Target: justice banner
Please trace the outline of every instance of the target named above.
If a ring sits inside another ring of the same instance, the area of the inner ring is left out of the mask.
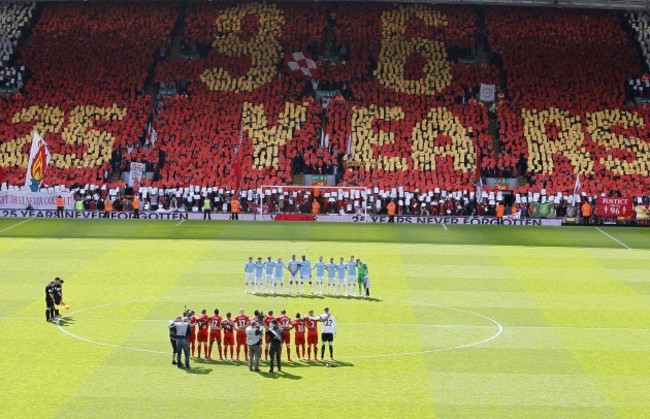
[[[632,198],[608,197],[602,197],[598,199],[598,204],[596,210],[596,216],[603,218],[630,218],[634,215]]]

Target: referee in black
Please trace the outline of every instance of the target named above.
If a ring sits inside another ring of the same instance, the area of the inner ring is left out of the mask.
[[[60,305],[63,300],[62,285],[65,281],[59,277],[56,277],[53,282],[54,284],[54,291],[53,295],[54,301],[54,317],[56,318],[60,317],[60,313],[57,307]]]
[[[46,309],[45,313],[47,322],[54,322],[55,308],[54,291],[55,283],[56,282],[52,281],[46,285],[45,290],[45,295]]]

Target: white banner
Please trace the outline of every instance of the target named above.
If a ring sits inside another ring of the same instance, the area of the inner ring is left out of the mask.
[[[435,224],[458,225],[497,225],[497,220],[493,217],[470,217],[436,216],[423,217],[413,216],[395,216],[395,223],[402,224]],[[367,223],[388,223],[388,216],[339,215],[324,215],[316,217],[316,222]],[[146,220],[203,220],[203,212],[160,212],[140,212],[139,219]],[[0,210],[0,218],[58,218],[55,210]],[[503,225],[510,226],[561,226],[562,219],[503,219]],[[62,218],[79,219],[99,219],[104,218],[104,212],[98,211],[83,211],[65,210]],[[252,221],[257,220],[272,221],[274,216],[265,214],[262,218],[259,214],[239,214],[239,221]],[[110,212],[109,219],[125,220],[134,218],[132,212]],[[222,221],[229,220],[231,214],[225,213],[210,214],[212,221]]]
[[[494,102],[495,98],[495,85],[493,84],[481,84],[480,89],[480,101],[485,102]]]
[[[34,131],[27,168],[25,186],[31,189],[32,192],[38,192],[40,189],[40,185],[44,175],[45,170],[50,161],[51,156],[46,143],[42,137],[36,132]]]
[[[64,200],[64,209],[74,209],[74,199],[73,194],[69,192],[46,191],[34,192],[9,190],[7,191],[0,191],[0,208],[5,209],[19,209],[24,210],[29,206],[36,210],[56,210],[56,201],[59,194]]]
[[[137,180],[140,184],[144,172],[146,167],[144,163],[131,162],[128,183],[129,186],[134,186],[134,182]]]

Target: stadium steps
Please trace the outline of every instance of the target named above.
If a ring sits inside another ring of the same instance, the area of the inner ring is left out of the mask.
[[[170,35],[172,40],[170,51],[170,59],[178,59],[182,58],[182,54],[181,43],[184,38],[185,9],[186,5],[185,2],[179,3],[178,12],[178,20],[175,25]]]
[[[496,118],[489,118],[488,131],[492,139],[494,154],[497,154],[502,152],[500,145],[498,131],[498,123]]]
[[[621,26],[626,34],[630,43],[630,47],[631,53],[635,58],[637,62],[638,67],[639,75],[644,73],[650,71],[645,61],[643,50],[640,44],[635,31],[630,24],[624,12],[619,12],[619,18],[621,22]]]
[[[295,185],[302,186],[304,181],[304,174],[302,173],[297,173],[293,175],[292,180],[292,184]]]

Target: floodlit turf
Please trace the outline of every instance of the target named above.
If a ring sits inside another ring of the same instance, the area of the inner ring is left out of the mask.
[[[482,226],[438,226],[196,222],[40,220],[0,219],[0,309],[2,376],[1,417],[340,417],[646,417],[650,408],[650,298],[650,229],[599,228],[538,228]],[[194,361],[192,371],[183,371],[171,366],[166,321],[180,312],[185,304],[196,309],[218,307],[224,311],[285,308],[292,314],[329,305],[341,329],[335,341],[337,368],[326,368],[322,363],[296,362],[284,366],[284,374],[252,374],[243,363]],[[243,294],[243,264],[249,255],[289,257],[292,253],[316,256],[358,256],[369,262],[373,299],[256,296]],[[54,275],[63,275],[66,299],[72,306],[69,319],[59,327],[45,323],[43,287]]]

